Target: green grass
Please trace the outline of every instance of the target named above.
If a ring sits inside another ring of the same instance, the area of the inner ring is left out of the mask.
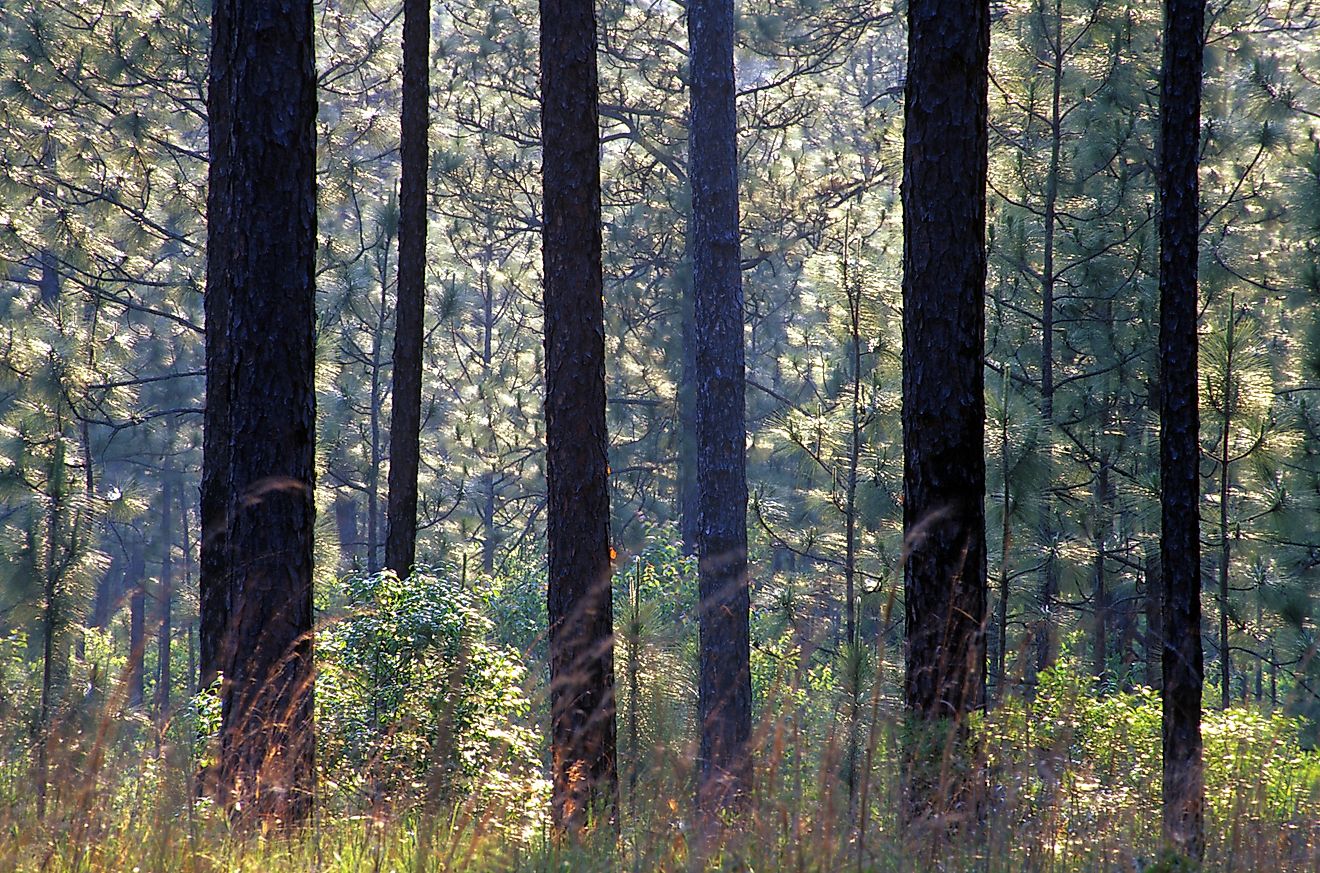
[[[691,817],[692,740],[684,725],[658,722],[654,708],[620,706],[620,718],[646,717],[638,732],[647,743],[634,755],[622,749],[620,829],[598,828],[578,843],[553,839],[544,818],[544,785],[488,780],[449,801],[435,821],[426,858],[419,859],[416,796],[404,786],[368,807],[357,794],[334,789],[336,773],[325,774],[319,817],[300,831],[236,837],[211,803],[193,799],[190,775],[196,751],[182,721],[168,731],[158,753],[156,732],[143,718],[107,718],[62,738],[53,765],[49,811],[42,822],[34,814],[31,747],[16,746],[0,766],[0,870],[24,873],[325,871],[331,873],[450,871],[799,871],[1120,871],[1155,869],[1159,846],[1159,701],[1149,690],[1095,697],[1085,681],[1060,670],[1049,674],[1034,699],[1014,698],[987,714],[975,729],[988,778],[981,825],[969,820],[918,843],[903,844],[899,830],[898,704],[891,696],[868,689],[853,727],[848,695],[789,680],[769,689],[756,735],[756,785],[745,817],[729,823],[722,845],[698,859]],[[1301,748],[1297,721],[1243,708],[1205,714],[1208,871],[1313,871],[1320,868],[1320,756]],[[857,762],[850,797],[848,760]]]

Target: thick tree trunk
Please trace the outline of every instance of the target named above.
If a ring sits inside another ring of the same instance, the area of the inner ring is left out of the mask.
[[[428,157],[427,133],[428,127],[430,0],[404,0],[399,258],[394,348],[385,566],[404,578],[412,571],[416,549],[421,393],[427,221],[426,204]]]
[[[312,589],[315,404],[314,384],[315,138],[316,93],[312,3],[301,0],[218,0],[214,4],[209,88],[210,160],[206,310],[207,384],[202,492],[203,528],[201,559],[201,665],[203,684],[223,673],[221,733],[217,788],[220,802],[244,825],[260,820],[288,825],[302,821],[310,814],[314,784],[312,714]]]
[[[551,682],[552,818],[557,828],[576,832],[595,816],[615,820],[618,793],[616,759],[607,436],[605,413],[603,291],[601,252],[600,161],[595,17],[593,0],[540,0],[544,218],[543,233],[546,393],[548,604]]]
[[[740,264],[740,241],[733,53],[735,18],[732,0],[694,0],[687,6],[690,53],[690,134],[689,173],[692,195],[690,246],[693,261],[698,523],[700,676],[698,709],[701,725],[698,798],[699,811],[711,824],[720,809],[741,803],[750,784],[751,687],[746,513],[744,324]]]
[[[914,722],[903,815],[910,826],[974,812],[976,766],[951,768],[959,775],[940,780],[938,760],[946,742],[961,743],[965,713],[984,705],[986,580],[983,360],[989,10],[985,0],[912,0],[908,7],[909,44],[905,102],[903,328],[904,531],[908,553],[905,577],[906,645],[905,704]]]
[[[1160,311],[1162,540],[1161,561],[1164,585],[1163,718],[1163,827],[1165,839],[1182,854],[1199,861],[1204,851],[1204,780],[1200,723],[1203,682],[1201,630],[1199,511],[1200,494],[1197,354],[1199,190],[1197,175],[1205,0],[1166,0],[1164,49],[1161,88],[1160,187],[1161,211]]]

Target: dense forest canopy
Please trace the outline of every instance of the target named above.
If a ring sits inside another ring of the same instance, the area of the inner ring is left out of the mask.
[[[918,842],[956,869],[1120,869],[1171,847],[1216,869],[1311,869],[1320,855],[1320,5],[1304,0],[917,0],[886,2],[413,0],[8,0],[0,5],[0,797],[0,866],[37,870],[47,842],[68,870],[130,858],[133,818],[241,829],[234,808],[298,820],[316,804],[347,846],[362,815],[394,823],[399,864],[505,869],[573,830],[599,868],[686,868],[696,858],[766,869],[915,869]],[[1172,747],[1196,764],[1197,837],[1160,828]],[[297,485],[256,505],[233,470],[270,463]],[[284,670],[282,692],[244,691],[247,657]],[[260,768],[284,755],[300,775],[261,789]],[[1175,710],[1196,745],[1169,746]],[[927,719],[940,728],[936,773],[929,765]]]

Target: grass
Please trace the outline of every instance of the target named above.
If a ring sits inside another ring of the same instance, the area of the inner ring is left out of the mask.
[[[621,751],[621,830],[599,829],[577,842],[552,839],[539,800],[529,803],[514,780],[504,797],[485,786],[451,798],[436,823],[427,858],[418,859],[418,807],[405,787],[368,808],[326,774],[319,816],[302,830],[238,838],[208,801],[191,799],[196,750],[185,718],[161,734],[141,716],[101,717],[80,729],[66,724],[56,747],[48,814],[40,822],[34,814],[31,748],[17,744],[0,766],[0,870],[18,873],[253,873],[276,870],[340,873],[446,871],[798,871],[1122,871],[1152,869],[1159,850],[1159,701],[1149,690],[1095,697],[1087,682],[1061,669],[1050,674],[1033,698],[1011,697],[974,728],[988,778],[982,825],[965,821],[924,842],[903,844],[898,830],[900,708],[895,697],[870,683],[856,702],[810,674],[789,675],[766,691],[756,738],[756,783],[746,815],[729,824],[721,849],[697,859],[690,812],[693,750],[689,732],[680,721],[665,721],[659,700],[620,705],[620,737],[629,735],[627,718],[643,719],[636,732],[646,745]],[[1206,712],[1207,871],[1320,870],[1320,756],[1300,747],[1298,722],[1248,708]]]

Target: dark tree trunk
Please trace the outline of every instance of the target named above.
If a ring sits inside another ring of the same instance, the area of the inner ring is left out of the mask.
[[[1110,492],[1110,471],[1109,460],[1102,455],[1096,475],[1095,488],[1096,501],[1093,518],[1093,598],[1094,616],[1092,648],[1092,675],[1101,694],[1106,690],[1108,677],[1108,633],[1110,625],[1110,593],[1108,589],[1106,540],[1111,522],[1112,496]],[[1102,418],[1102,427],[1109,427],[1109,412]]]
[[[49,306],[54,306],[59,300],[61,293],[61,282],[57,260],[54,254],[48,251],[42,251],[39,256],[40,275],[38,280],[41,302]]]
[[[411,573],[416,549],[419,451],[427,221],[426,200],[428,160],[429,35],[430,25],[430,0],[404,0],[399,258],[394,348],[385,566],[403,577]]]
[[[1163,827],[1165,839],[1182,854],[1199,861],[1204,851],[1204,781],[1200,722],[1203,682],[1199,516],[1200,489],[1197,354],[1199,190],[1197,175],[1205,0],[1166,0],[1164,50],[1161,82],[1160,191],[1160,327],[1162,535],[1161,559],[1164,587],[1163,714]]]
[[[121,598],[123,593],[125,566],[123,557],[116,553],[112,558],[109,567],[96,584],[91,609],[88,616],[88,623],[90,627],[104,630],[109,624],[113,615],[122,605]]]
[[[1004,699],[1006,691],[1006,663],[1010,584],[1010,556],[1012,541],[1010,488],[1008,387],[1009,383],[1009,372],[1006,366],[1002,373],[1001,390],[1000,464],[1003,491],[1001,509],[1001,556],[996,607],[993,664],[994,701],[998,703]]]
[[[167,718],[170,705],[171,679],[171,656],[173,580],[172,543],[173,539],[172,506],[172,480],[167,472],[162,486],[161,503],[161,571],[159,591],[160,622],[157,651],[158,663],[158,676],[156,692],[156,712],[159,723],[164,724]]]
[[[904,815],[910,825],[925,822],[976,802],[972,776],[950,776],[962,784],[939,783],[937,762],[946,742],[960,742],[966,713],[984,705],[986,580],[983,360],[989,15],[987,0],[911,0],[908,9],[909,44],[905,101],[903,327],[904,531],[908,553],[905,576],[906,651],[905,704],[923,741],[914,740],[909,756]],[[952,768],[963,775],[975,772],[975,766]],[[932,750],[933,731],[946,738]]]
[[[735,21],[733,0],[694,0],[687,6],[690,53],[690,139],[689,174],[692,196],[692,220],[689,245],[693,263],[694,315],[695,414],[698,493],[699,630],[700,646],[699,715],[701,725],[698,800],[701,815],[711,818],[728,804],[739,804],[750,784],[751,687],[746,515],[744,322],[740,267],[740,243],[733,52]]]
[[[193,544],[191,532],[190,497],[191,489],[176,481],[176,490],[179,502],[178,506],[184,590],[192,590],[193,576]],[[188,653],[187,674],[184,686],[189,697],[195,695],[198,687],[197,657],[195,635],[198,624],[198,618],[194,617],[187,622],[187,635]]]
[[[134,544],[125,579],[130,601],[128,672],[128,706],[135,708],[143,707],[145,699],[145,673],[144,664],[146,645],[145,631],[146,619],[146,610],[144,582],[145,572],[144,545]]]
[[[1236,391],[1233,385],[1234,345],[1236,317],[1234,296],[1230,292],[1229,315],[1227,330],[1222,395],[1223,411],[1219,465],[1220,470],[1219,517],[1220,551],[1218,572],[1219,594],[1219,661],[1221,685],[1221,709],[1229,709],[1232,672],[1231,642],[1229,636],[1231,546],[1229,532],[1229,504],[1232,488],[1231,432],[1235,410]]]
[[[312,587],[315,394],[314,389],[315,134],[316,94],[311,0],[218,0],[214,3],[209,88],[210,154],[206,312],[207,380],[202,491],[201,608],[201,671],[204,684],[223,673],[221,738],[216,786],[220,802],[244,825],[259,820],[295,824],[310,814],[314,779],[312,717]]]
[[[594,5],[592,0],[540,0],[544,223],[543,230],[547,472],[548,606],[551,681],[552,819],[558,828],[575,832],[596,816],[615,820],[617,793],[607,442],[605,411],[598,94]]]
[[[1040,615],[1035,633],[1035,671],[1043,671],[1054,665],[1058,652],[1054,607],[1059,591],[1059,571],[1055,541],[1057,537],[1054,515],[1054,467],[1052,446],[1055,434],[1054,398],[1055,393],[1054,354],[1056,269],[1055,264],[1055,239],[1058,221],[1059,181],[1063,132],[1062,88],[1065,70],[1066,43],[1063,37],[1064,20],[1060,4],[1056,0],[1052,16],[1055,29],[1051,37],[1051,109],[1049,118],[1050,158],[1046,179],[1044,204],[1041,285],[1041,412],[1045,450],[1042,454],[1046,485],[1042,494],[1039,518],[1039,534],[1044,550],[1040,573],[1039,604]]]
[[[482,568],[485,573],[494,574],[498,541],[495,523],[496,499],[495,472],[488,471],[482,475],[482,492],[483,496],[481,512],[482,528]]]
[[[340,569],[345,572],[353,568],[357,562],[358,547],[360,543],[359,516],[359,505],[356,499],[337,490],[334,500],[333,508],[337,533],[339,539]]]

